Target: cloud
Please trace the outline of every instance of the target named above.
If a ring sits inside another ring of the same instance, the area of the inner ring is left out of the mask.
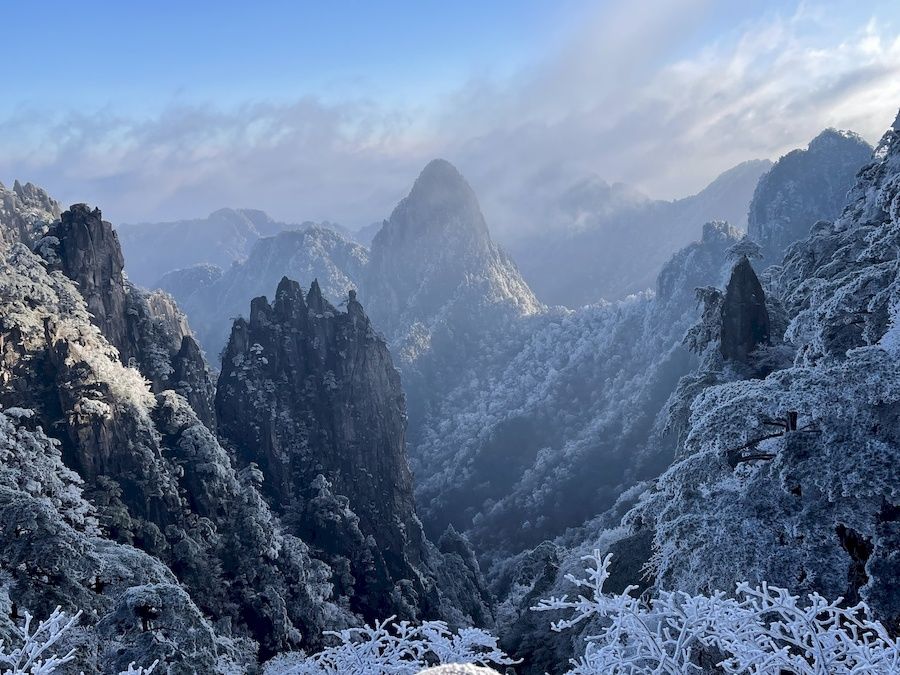
[[[508,233],[540,225],[541,207],[587,173],[632,184],[650,195],[671,198],[697,191],[722,171],[747,158],[775,157],[804,144],[826,126],[855,129],[873,142],[890,123],[900,103],[900,34],[875,20],[839,31],[815,5],[803,5],[792,15],[771,15],[733,27],[712,43],[696,44],[695,28],[720,4],[701,0],[610,4],[589,17],[558,51],[501,80],[474,80],[451,96],[420,108],[390,108],[368,99],[330,104],[309,96],[290,103],[252,102],[225,110],[213,104],[177,105],[144,116],[124,115],[113,109],[51,112],[24,109],[0,123],[0,139],[7,150],[0,160],[0,175],[36,181],[67,202],[84,201],[99,204],[114,222],[199,216],[224,205],[263,208],[282,220],[331,219],[356,227],[387,216],[428,158],[441,155],[456,163],[475,186],[493,229]]]

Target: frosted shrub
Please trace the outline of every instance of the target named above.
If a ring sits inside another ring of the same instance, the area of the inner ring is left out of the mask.
[[[27,611],[23,612],[23,624],[14,628],[12,637],[20,646],[0,645],[0,675],[49,675],[56,672],[58,668],[74,660],[76,656],[74,648],[61,657],[53,654],[53,648],[80,619],[81,611],[70,617],[58,606],[51,615],[32,629],[34,617]],[[122,671],[119,675],[150,675],[158,663],[155,662],[148,667],[137,667],[132,662],[126,671]]]
[[[868,607],[862,603],[847,608],[812,593],[804,601],[784,590],[763,584],[759,588],[740,583],[733,598],[717,593],[710,596],[694,596],[681,592],[663,592],[648,602],[630,595],[637,588],[631,585],[620,594],[604,593],[611,555],[603,557],[596,551],[584,559],[593,563],[585,578],[565,577],[582,591],[577,598],[548,598],[532,609],[539,611],[564,611],[569,616],[551,624],[553,631],[562,631],[584,623],[591,628],[584,655],[573,662],[569,675],[605,675],[645,673],[680,675],[705,672],[698,664],[701,651],[718,655],[718,667],[728,674],[777,675],[783,671],[803,675],[871,674],[900,672],[900,643],[879,623],[871,619]]]
[[[503,665],[515,663],[498,647],[496,638],[479,629],[465,628],[453,634],[445,622],[431,621],[416,625],[406,621],[393,623],[393,617],[375,625],[325,633],[339,640],[336,645],[311,656],[287,655],[274,659],[265,670],[266,675],[368,675],[375,673],[386,675],[414,675],[430,665],[464,663],[486,666],[490,664]]]
[[[14,629],[14,638],[21,643],[19,647],[12,647],[9,652],[5,644],[0,651],[0,664],[2,675],[48,675],[55,671],[57,667],[72,661],[75,657],[75,651],[71,650],[61,657],[48,653],[70,628],[75,625],[80,617],[80,612],[71,617],[67,616],[58,606],[51,615],[32,629],[33,618],[30,613],[24,611],[24,624]]]

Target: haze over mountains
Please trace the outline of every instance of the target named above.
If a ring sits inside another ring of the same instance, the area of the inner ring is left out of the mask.
[[[588,179],[563,192],[551,208],[540,214],[541,227],[518,238],[510,236],[507,245],[523,274],[540,299],[547,303],[575,307],[603,300],[615,300],[653,287],[655,278],[665,261],[676,251],[697,238],[697,224],[714,220],[724,220],[741,229],[746,229],[747,210],[758,180],[772,165],[768,160],[751,160],[726,171],[698,194],[670,202],[651,199],[620,185],[611,186],[598,179]]]
[[[123,250],[131,262],[128,270],[131,280],[145,286],[155,285],[166,273],[200,264],[208,264],[226,270],[234,263],[243,261],[259,239],[284,231],[307,229],[315,224],[309,221],[298,224],[291,224],[275,221],[262,210],[221,208],[205,218],[159,223],[123,224],[119,228]],[[331,223],[322,223],[323,227],[333,229],[352,239],[352,232]]]

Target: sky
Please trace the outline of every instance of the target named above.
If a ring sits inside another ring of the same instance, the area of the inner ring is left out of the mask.
[[[284,221],[330,220],[354,229],[386,218],[428,160],[440,156],[454,163],[476,188],[491,229],[508,235],[542,226],[533,215],[572,184],[589,176],[629,184],[652,197],[669,199],[694,194],[721,172],[746,159],[777,158],[830,126],[857,131],[873,144],[893,120],[900,103],[900,2],[758,0],[746,3],[699,0],[584,1],[547,0],[327,2],[48,2],[0,2],[4,94],[0,99],[0,182],[33,181],[65,204],[82,201],[98,205],[112,223],[197,218],[223,206],[259,208]]]

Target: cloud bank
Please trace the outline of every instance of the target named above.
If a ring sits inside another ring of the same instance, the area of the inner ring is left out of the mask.
[[[387,216],[426,160],[440,155],[456,163],[478,191],[492,228],[507,234],[541,225],[532,221],[539,205],[587,174],[629,183],[653,196],[671,198],[695,192],[726,168],[750,158],[776,157],[804,144],[826,126],[855,130],[874,142],[893,119],[900,104],[900,31],[877,18],[836,31],[827,12],[805,5],[791,15],[773,15],[743,25],[712,42],[686,49],[685,37],[711,8],[702,1],[666,2],[658,0],[635,9],[608,8],[596,13],[556,52],[503,80],[473,80],[453,95],[417,109],[389,108],[369,99],[327,103],[309,95],[289,103],[253,102],[225,109],[212,104],[178,105],[140,117],[123,115],[111,107],[94,110],[22,110],[0,122],[0,140],[7,151],[0,158],[0,176],[38,182],[65,202],[86,201],[100,205],[113,222],[183,218],[203,215],[222,206],[263,208],[283,220],[330,219],[355,228]]]

